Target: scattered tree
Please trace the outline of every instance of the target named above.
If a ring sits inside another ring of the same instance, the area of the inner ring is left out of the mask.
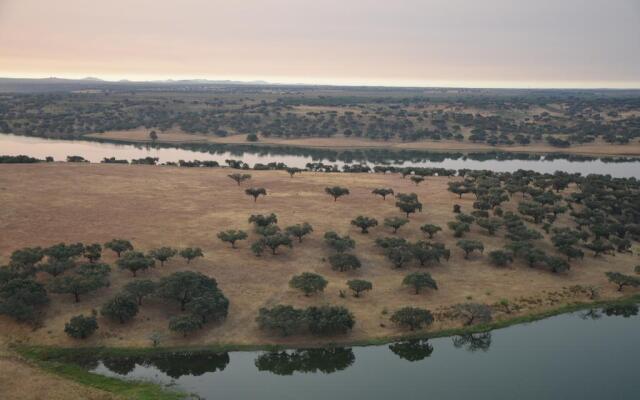
[[[246,194],[253,197],[255,203],[260,195],[264,196],[268,195],[266,189],[262,188],[248,188],[245,190],[245,194]]]
[[[105,244],[104,247],[113,251],[116,253],[119,259],[123,252],[129,251],[133,251],[133,246],[130,241],[122,239],[113,239]]]
[[[342,272],[349,270],[354,270],[361,267],[361,263],[359,259],[355,255],[347,253],[337,253],[329,256],[329,261],[333,269]]]
[[[393,233],[395,234],[400,228],[409,222],[409,219],[405,218],[397,217],[393,217],[391,218],[385,218],[384,223],[384,225],[389,227],[393,229]]]
[[[476,250],[483,254],[484,246],[481,241],[473,240],[462,239],[457,242],[457,246],[461,248],[465,253],[465,259],[468,259],[469,254]]]
[[[179,251],[175,249],[170,247],[159,247],[161,248],[154,249],[149,252],[149,256],[154,259],[160,261],[161,267],[163,267],[165,262],[176,255]]]
[[[291,226],[285,227],[285,231],[287,234],[298,238],[300,244],[302,243],[303,237],[314,231],[312,227],[309,223],[305,222],[302,224],[298,224]]]
[[[353,328],[355,321],[353,314],[343,307],[339,306],[322,306],[320,307],[309,307],[305,312],[305,316],[310,332],[317,335],[327,335],[344,334]]]
[[[101,308],[101,315],[113,320],[117,320],[122,324],[132,319],[138,312],[138,305],[132,297],[128,295],[120,294],[107,301]]]
[[[333,186],[335,187],[329,187],[325,188],[325,192],[330,195],[334,198],[334,203],[340,197],[350,194],[349,189],[338,186]]]
[[[407,274],[403,280],[403,285],[410,286],[414,288],[416,294],[420,293],[421,289],[426,288],[430,288],[436,291],[438,288],[436,283],[429,273],[423,272],[414,272],[414,273]]]
[[[386,196],[390,195],[394,195],[394,193],[393,189],[389,188],[377,188],[372,191],[373,194],[381,196],[384,199],[382,200],[386,200]]]
[[[405,307],[395,311],[390,320],[400,326],[409,328],[412,331],[416,329],[421,329],[423,326],[432,324],[434,320],[432,313],[428,310],[420,308],[410,307]]]
[[[443,229],[440,226],[432,224],[425,224],[420,227],[421,231],[428,235],[429,239],[432,239],[434,235]]]
[[[640,278],[633,276],[627,275],[617,272],[612,272],[610,271],[605,273],[610,282],[618,285],[618,291],[622,291],[624,286],[636,287],[640,287]]]
[[[220,232],[216,235],[221,241],[230,243],[232,248],[236,249],[235,243],[240,240],[245,240],[248,236],[247,232],[240,230],[228,230],[226,231]]]
[[[236,182],[239,187],[241,183],[252,178],[250,174],[246,174],[234,173],[233,174],[229,174],[228,177]]]
[[[305,272],[300,275],[297,275],[291,278],[289,285],[291,288],[301,290],[307,297],[317,292],[322,292],[328,283],[322,276],[314,273]]]
[[[489,257],[492,263],[497,266],[502,267],[506,266],[513,262],[513,257],[512,253],[506,251],[500,250],[496,250],[489,252]]]
[[[372,227],[374,227],[378,225],[378,221],[374,218],[372,218],[360,215],[353,220],[351,221],[351,225],[357,226],[361,229],[361,233],[365,234],[368,233],[368,229]]]
[[[485,304],[475,303],[462,303],[454,306],[454,310],[458,317],[465,319],[464,325],[466,326],[474,324],[482,323],[482,324],[490,322],[492,318],[491,308]]]
[[[126,294],[128,294],[137,300],[137,304],[142,306],[142,300],[146,297],[150,295],[155,291],[156,285],[152,280],[134,280],[126,284],[123,289]]]
[[[277,305],[269,309],[267,308],[261,308],[257,317],[256,320],[260,329],[277,331],[282,336],[288,336],[301,330],[304,323],[304,311],[296,309],[289,305]]]
[[[353,292],[354,297],[360,297],[360,293],[367,291],[372,290],[373,287],[371,282],[364,280],[359,279],[356,279],[347,281],[348,286]]]
[[[204,255],[201,248],[197,247],[192,248],[190,247],[184,249],[179,252],[180,256],[187,260],[187,264],[188,264],[194,259],[199,257],[203,257]]]
[[[65,324],[64,332],[69,336],[76,339],[84,339],[90,336],[98,329],[98,325],[96,317],[94,315],[88,316],[78,315],[71,318],[70,321]]]
[[[122,255],[122,257],[117,260],[116,263],[120,269],[125,269],[131,271],[134,277],[136,277],[138,271],[142,270],[146,270],[151,267],[155,267],[155,263],[154,259],[150,257],[145,255],[141,252],[135,251],[128,251]]]

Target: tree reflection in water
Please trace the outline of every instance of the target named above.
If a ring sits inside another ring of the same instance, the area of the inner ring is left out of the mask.
[[[479,350],[487,352],[489,348],[492,340],[490,332],[486,332],[482,333],[478,333],[466,334],[458,336],[454,336],[452,339],[453,345],[457,348],[464,348],[471,352],[475,352]]]
[[[430,356],[434,350],[432,345],[425,339],[418,339],[414,340],[410,340],[396,343],[389,345],[389,349],[400,358],[411,362],[420,361]]]
[[[125,357],[105,357],[101,359],[104,366],[112,372],[121,375],[126,375],[132,372],[137,365],[156,368],[170,377],[176,379],[186,375],[195,376],[199,376],[209,372],[223,371],[229,363],[229,353],[190,352],[171,353],[164,353],[147,356]]]
[[[308,373],[320,372],[328,374],[346,369],[354,363],[355,359],[352,349],[348,348],[329,348],[327,349],[303,349],[291,351],[280,351],[265,353],[258,356],[255,361],[255,365],[259,371],[267,371],[277,375],[291,375],[295,372]]]
[[[621,304],[617,305],[612,305],[607,307],[603,309],[604,313],[608,316],[621,316],[625,318],[629,318],[629,317],[637,315],[639,310],[638,305],[634,304]]]

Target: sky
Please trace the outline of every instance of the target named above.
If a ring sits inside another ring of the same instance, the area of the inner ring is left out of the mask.
[[[88,76],[111,80],[205,79],[260,80],[285,83],[416,86],[521,87],[586,87],[640,88],[640,0],[325,0],[189,0],[173,1],[151,0],[0,0],[0,77],[49,77],[80,78]]]

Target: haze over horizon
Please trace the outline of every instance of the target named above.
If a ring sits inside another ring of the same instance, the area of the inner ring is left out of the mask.
[[[399,0],[392,6],[369,0],[310,2],[287,0],[245,0],[236,2],[185,0],[179,4],[146,0],[118,1],[97,4],[76,0],[61,0],[54,3],[34,0],[0,0],[0,77],[53,77],[80,79],[89,76],[107,80],[131,80],[200,79],[348,85],[557,88],[640,88],[640,4],[637,0],[543,1],[522,3],[503,0],[472,2],[457,0]]]

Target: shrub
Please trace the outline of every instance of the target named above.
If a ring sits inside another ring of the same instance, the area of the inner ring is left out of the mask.
[[[80,339],[84,339],[88,337],[94,333],[98,328],[97,318],[93,315],[87,317],[83,315],[78,315],[71,318],[70,321],[65,324],[64,330],[67,335],[73,338]]]

